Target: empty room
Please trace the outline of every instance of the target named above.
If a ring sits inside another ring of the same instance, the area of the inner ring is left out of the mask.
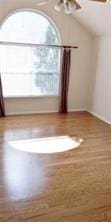
[[[111,0],[106,0],[0,0],[0,222],[111,222]]]

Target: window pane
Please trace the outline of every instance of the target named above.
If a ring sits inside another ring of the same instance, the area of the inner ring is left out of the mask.
[[[45,47],[44,48],[24,46],[16,46],[9,44],[11,45],[4,45],[0,46],[0,61],[3,85],[3,90],[4,96],[20,96],[43,95],[58,95],[59,77],[59,72],[60,50],[55,48],[51,48]],[[3,41],[15,43],[17,42],[20,43],[47,44],[59,44],[58,34],[54,26],[50,22],[47,18],[40,14],[30,10],[28,11],[20,11],[10,16],[2,26],[0,33],[0,40]]]
[[[24,75],[26,74],[17,73],[19,74],[13,73],[14,74],[3,72],[5,73],[2,73],[3,90],[5,96],[24,96],[22,95],[26,96],[30,95],[30,90],[31,90],[30,88],[31,76],[30,74]]]
[[[50,23],[48,19],[41,15],[41,14],[30,11],[20,11],[22,12],[18,12],[10,16],[3,25],[1,29],[1,35],[0,40],[3,41],[14,42],[31,43],[35,43],[54,44],[58,44],[58,37],[57,32],[52,24]]]
[[[21,96],[42,95],[57,95],[58,93],[59,79],[59,59],[60,53],[59,49],[53,48],[46,48],[48,47],[42,48],[29,47],[17,46],[1,46],[0,50],[1,52],[0,61],[1,59],[1,69],[3,85],[3,92],[5,96]]]

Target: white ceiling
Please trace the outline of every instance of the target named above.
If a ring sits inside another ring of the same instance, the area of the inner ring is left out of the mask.
[[[107,3],[99,3],[86,0],[77,0],[80,4],[82,7],[82,9],[78,10],[73,13],[73,16],[85,27],[93,34],[96,35],[107,35],[111,34],[111,4]]]
[[[94,35],[110,35],[111,33],[111,4],[107,3],[101,3],[95,2],[88,0],[76,0],[82,7],[82,8],[74,12],[73,15],[77,21],[83,25],[85,27]],[[18,0],[20,1],[14,0],[0,0],[0,18],[2,15],[2,11],[11,4],[16,4],[14,3],[15,1],[17,5],[21,1],[27,3],[27,4],[31,2],[32,2],[34,6],[37,0]],[[56,0],[49,0],[49,1],[50,4],[54,4],[55,1],[58,1]],[[52,8],[53,10],[53,7]]]

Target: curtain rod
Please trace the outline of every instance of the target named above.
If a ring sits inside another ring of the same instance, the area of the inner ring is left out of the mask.
[[[25,46],[29,47],[28,46],[35,47],[39,46],[37,47],[46,47],[53,48],[51,47],[58,48],[68,48],[77,49],[78,47],[78,46],[64,45],[53,45],[47,44],[49,45],[45,44],[38,44],[28,43],[24,43],[10,42],[0,41],[0,45],[6,45],[21,46]]]

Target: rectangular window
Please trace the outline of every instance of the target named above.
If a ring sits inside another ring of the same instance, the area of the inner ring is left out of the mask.
[[[55,48],[41,47],[24,46],[6,45],[1,45],[0,48],[1,55],[0,56],[1,66],[1,70],[3,86],[3,92],[5,97],[26,96],[37,96],[58,95],[59,85],[59,71],[60,63],[59,65],[60,57],[60,49]]]

